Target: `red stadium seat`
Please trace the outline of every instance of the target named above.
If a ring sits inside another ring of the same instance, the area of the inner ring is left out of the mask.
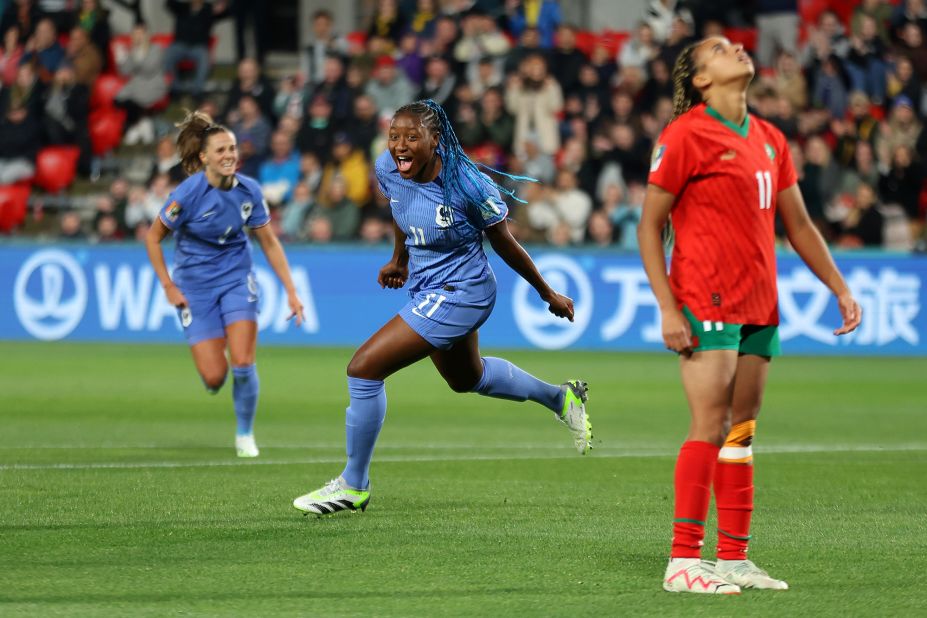
[[[113,74],[102,74],[94,82],[91,93],[90,104],[91,110],[113,107],[113,101],[116,95],[128,80]]]
[[[43,148],[38,154],[36,161],[36,172],[33,183],[47,192],[57,193],[70,186],[75,178],[78,158],[80,154],[78,146],[66,146],[60,145]]]
[[[123,127],[125,120],[125,110],[112,109],[98,109],[92,112],[89,119],[89,129],[93,152],[96,156],[108,153],[119,145],[123,136]]]
[[[29,183],[18,183],[11,185],[0,185],[0,233],[7,233],[22,224],[26,216],[28,199],[31,191]]]

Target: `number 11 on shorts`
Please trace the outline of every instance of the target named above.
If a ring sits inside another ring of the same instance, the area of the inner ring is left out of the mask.
[[[438,308],[447,298],[443,295],[432,293],[428,293],[423,301],[411,311],[415,314],[425,318],[430,318]],[[426,311],[425,308],[429,303],[433,303]]]

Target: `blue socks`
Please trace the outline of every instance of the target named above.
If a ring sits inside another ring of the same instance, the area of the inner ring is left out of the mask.
[[[369,468],[375,444],[386,414],[387,400],[383,381],[348,377],[348,387],[350,398],[350,404],[346,411],[346,446],[348,459],[342,477],[348,486],[357,489],[367,489],[369,482]]]
[[[253,434],[253,426],[259,391],[259,381],[255,364],[242,367],[233,367],[233,396],[234,406],[237,422],[237,436]]]
[[[556,412],[560,411],[563,401],[563,392],[559,386],[546,383],[536,378],[504,359],[492,357],[483,357],[483,375],[472,391],[486,396],[517,401],[532,400]]]

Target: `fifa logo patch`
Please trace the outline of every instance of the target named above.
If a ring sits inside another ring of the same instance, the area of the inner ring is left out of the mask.
[[[243,220],[247,220],[250,216],[253,210],[253,203],[249,202],[246,202],[241,205],[241,215]]]
[[[484,220],[490,220],[502,212],[498,205],[494,202],[493,198],[489,197],[484,202],[490,209],[481,209],[481,214]]]
[[[657,146],[653,152],[650,168],[650,173],[656,172],[659,168],[666,150],[665,144],[661,144]]]
[[[177,220],[181,211],[181,205],[176,201],[172,201],[169,205],[167,209],[167,216],[168,220],[172,222]]]
[[[442,228],[448,228],[453,222],[453,214],[450,208],[443,204],[437,204],[436,209],[435,224]]]
[[[764,144],[766,153],[771,161],[774,161],[776,155],[775,151],[771,145],[767,143]]]

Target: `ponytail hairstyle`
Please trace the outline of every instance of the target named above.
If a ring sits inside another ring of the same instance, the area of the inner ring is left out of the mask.
[[[400,107],[394,115],[406,114],[417,116],[424,127],[439,137],[436,153],[442,158],[442,166],[439,176],[441,180],[445,204],[450,204],[454,196],[458,196],[477,208],[483,213],[491,215],[497,214],[496,207],[492,205],[492,188],[496,189],[502,194],[522,203],[527,203],[515,195],[515,191],[493,181],[480,167],[497,174],[518,182],[539,182],[534,178],[509,174],[472,161],[465,153],[441,105],[430,99],[414,102]]]
[[[189,175],[195,174],[203,168],[203,164],[199,157],[200,153],[205,150],[210,135],[221,132],[231,132],[228,128],[222,125],[214,123],[212,118],[208,114],[198,111],[188,112],[183,121],[175,125],[180,130],[176,141],[183,170]]]
[[[683,48],[675,62],[672,73],[673,85],[673,120],[686,112],[702,101],[702,95],[693,83],[693,78],[697,71],[695,59],[695,50],[703,41],[697,41]]]

